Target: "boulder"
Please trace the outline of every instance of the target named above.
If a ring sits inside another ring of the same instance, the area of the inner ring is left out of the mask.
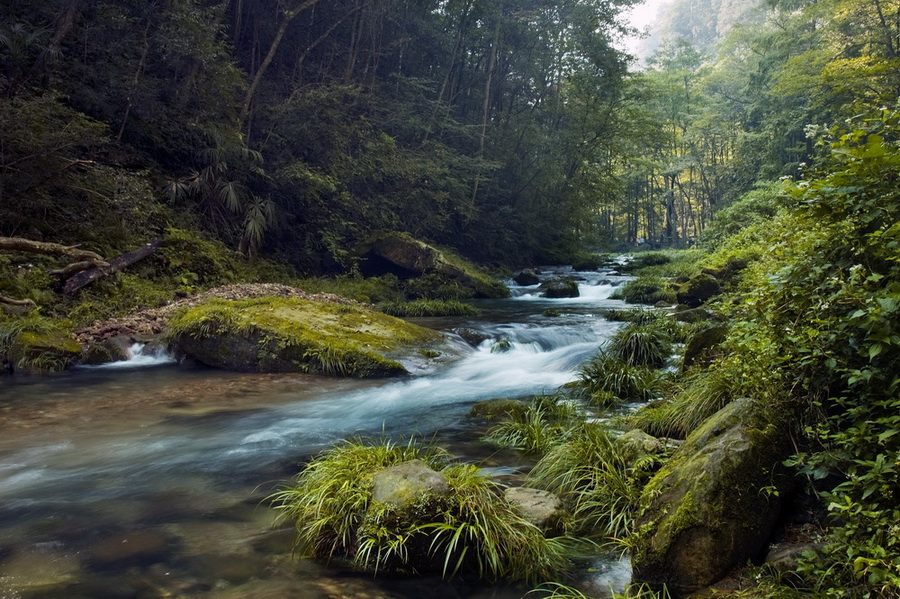
[[[685,344],[682,366],[683,372],[693,365],[698,364],[702,366],[708,366],[717,356],[717,348],[725,339],[727,332],[727,326],[719,323],[712,323],[694,331]]]
[[[477,348],[483,341],[490,339],[490,335],[474,329],[466,327],[461,327],[451,330],[458,335],[467,343],[473,347]]]
[[[539,288],[543,291],[541,295],[547,298],[568,298],[579,297],[580,293],[577,281],[563,277],[557,277],[543,282]]]
[[[264,297],[244,300],[215,299],[198,305],[176,316],[170,321],[167,338],[175,353],[214,367],[251,372],[301,372],[341,376],[375,377],[403,374],[408,371],[396,359],[416,355],[420,344],[437,342],[441,336],[436,332],[361,306],[283,297]]]
[[[689,308],[686,306],[678,306],[672,314],[673,318],[679,322],[692,323],[707,321],[713,319],[713,314],[704,308]]]
[[[644,489],[634,537],[632,560],[634,580],[656,587],[666,586],[677,593],[685,593],[709,586],[726,575],[731,569],[759,556],[766,546],[780,510],[780,498],[788,490],[789,480],[780,464],[792,452],[787,423],[793,420],[781,410],[749,399],[738,399],[719,411],[694,431]]]
[[[62,331],[49,330],[51,331],[24,331],[15,336],[9,346],[7,359],[9,371],[43,373],[61,371],[65,369],[75,362],[80,355],[81,347],[70,335]]]
[[[659,439],[645,432],[638,429],[632,429],[616,438],[615,442],[630,463],[644,456],[662,453],[665,449],[664,443]]]
[[[445,478],[438,472],[429,467],[425,462],[416,459],[400,463],[377,472],[374,476],[373,499],[379,503],[391,505],[399,510],[403,510],[411,506],[424,494],[440,496],[447,496],[450,492],[450,488]]]
[[[690,278],[687,282],[683,284],[677,295],[678,302],[692,308],[696,308],[703,304],[712,297],[721,293],[721,286],[716,278],[706,273],[701,273]]]
[[[545,531],[551,530],[557,526],[561,515],[561,501],[556,495],[544,490],[526,487],[509,487],[504,492],[504,496],[515,511],[526,520]]]
[[[524,269],[513,278],[514,282],[518,285],[523,286],[528,286],[540,284],[540,280],[537,274],[531,269]]]
[[[91,365],[95,365],[126,360],[131,357],[130,350],[131,341],[127,336],[119,335],[93,343],[89,343],[82,352],[80,360],[80,364]]]
[[[378,276],[390,273],[402,279],[407,279],[433,273],[441,275],[454,282],[471,289],[476,297],[491,298],[504,298],[510,295],[509,289],[500,282],[495,280],[477,267],[460,257],[438,249],[405,233],[389,232],[372,237],[355,247],[353,253],[361,259],[361,269],[364,274],[371,276]]]

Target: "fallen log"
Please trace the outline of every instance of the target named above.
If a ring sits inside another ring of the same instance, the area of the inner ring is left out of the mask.
[[[6,297],[7,296],[0,295],[0,303],[9,305],[18,306],[36,306],[35,302],[30,299],[23,299],[19,300]]]
[[[63,293],[70,296],[76,291],[98,279],[123,269],[139,261],[155,252],[162,244],[162,239],[157,239],[111,260],[106,267],[97,267],[82,271],[67,279],[63,287]]]
[[[35,241],[23,238],[11,237],[0,237],[0,250],[24,252],[64,256],[79,261],[89,261],[96,267],[105,267],[109,265],[102,256],[92,251],[81,249],[77,246],[67,246],[55,243]]]

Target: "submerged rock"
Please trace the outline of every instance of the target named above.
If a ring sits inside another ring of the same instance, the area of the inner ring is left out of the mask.
[[[406,509],[412,505],[424,494],[440,496],[447,496],[450,492],[450,487],[443,475],[429,467],[425,462],[416,459],[401,463],[384,469],[374,475],[373,499],[378,502],[390,505],[400,510]]]
[[[521,400],[504,398],[494,398],[492,399],[478,402],[471,407],[470,411],[470,415],[477,417],[481,417],[490,420],[508,420],[523,415],[526,411],[528,407],[527,403]]]
[[[780,510],[780,498],[786,491],[789,481],[780,464],[790,452],[789,427],[785,425],[785,416],[774,413],[773,408],[749,399],[739,399],[717,412],[692,434],[644,489],[641,508],[638,518],[632,560],[635,581],[664,586],[677,592],[689,592],[712,584],[723,577],[732,569],[759,555],[766,545]]]
[[[177,352],[210,366],[240,371],[263,372],[299,372],[343,376],[373,377],[406,374],[406,369],[395,359],[417,353],[419,344],[435,342],[441,337],[436,332],[363,307],[291,298],[276,298],[270,297],[233,301],[215,299],[194,307],[171,319],[168,340]]]
[[[473,264],[453,254],[440,250],[405,233],[395,232],[388,232],[369,238],[354,249],[354,254],[362,258],[361,269],[368,275],[377,276],[390,273],[404,279],[435,273],[472,290],[475,297],[492,298],[507,298],[510,293],[507,287],[483,272]]]

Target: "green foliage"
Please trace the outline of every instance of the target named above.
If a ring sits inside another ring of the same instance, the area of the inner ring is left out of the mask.
[[[475,466],[449,463],[447,452],[433,447],[421,447],[411,439],[407,444],[399,444],[386,440],[370,444],[360,440],[346,441],[313,459],[286,488],[270,496],[282,520],[293,521],[297,528],[296,545],[304,555],[328,558],[348,556],[359,566],[377,572],[433,567],[449,578],[467,571],[485,579],[535,580],[554,576],[568,569],[567,549],[563,539],[546,539],[539,529],[519,516],[499,495],[497,485],[480,474]],[[379,469],[413,459],[420,459],[443,474],[451,493],[446,497],[422,497],[407,512],[372,501],[373,476]]]
[[[424,300],[405,302],[385,302],[378,304],[378,309],[387,314],[400,317],[449,316],[476,316],[480,313],[478,309],[468,304],[454,300]]]
[[[472,288],[438,273],[427,273],[421,276],[410,279],[404,282],[403,289],[407,297],[414,299],[447,300],[456,301],[473,298],[475,292]]]
[[[71,320],[53,319],[41,315],[35,310],[23,316],[13,317],[0,315],[0,354],[9,358],[14,369],[35,372],[58,372],[69,366],[80,351],[79,345],[73,340],[72,333],[74,327]]]

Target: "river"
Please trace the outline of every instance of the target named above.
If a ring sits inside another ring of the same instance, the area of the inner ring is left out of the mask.
[[[621,278],[602,271],[581,273],[579,299],[539,299],[535,288],[511,287],[514,298],[476,302],[482,316],[463,319],[416,319],[418,323],[447,331],[465,326],[490,337],[476,349],[457,341],[456,348],[410,378],[382,380],[348,380],[305,375],[242,374],[179,366],[164,356],[142,356],[129,362],[76,370],[49,377],[12,376],[0,379],[0,599],[81,599],[183,597],[237,598],[510,599],[522,597],[527,589],[497,585],[480,586],[429,579],[378,579],[291,556],[291,531],[271,528],[273,514],[264,499],[307,458],[339,440],[353,435],[398,437],[413,435],[432,438],[462,459],[480,464],[496,477],[514,479],[528,468],[527,460],[511,452],[499,452],[477,441],[485,424],[467,415],[472,403],[495,397],[517,397],[548,392],[575,378],[578,368],[619,325],[602,317],[602,311],[624,306],[608,297]],[[599,595],[628,581],[628,561],[598,556],[579,584]],[[491,345],[501,337],[512,342],[509,352],[491,352]],[[559,311],[559,316],[542,315],[549,307]]]

